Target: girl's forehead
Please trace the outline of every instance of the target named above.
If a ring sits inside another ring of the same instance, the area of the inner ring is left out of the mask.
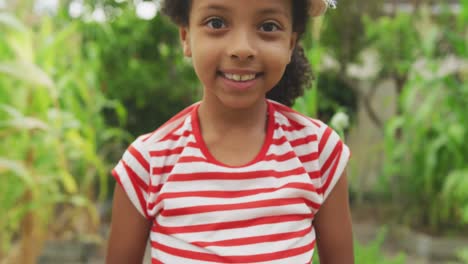
[[[282,13],[291,16],[292,4],[293,0],[192,0],[192,4],[191,8],[192,12],[215,11],[224,11],[243,10],[251,12],[254,11],[262,13]]]

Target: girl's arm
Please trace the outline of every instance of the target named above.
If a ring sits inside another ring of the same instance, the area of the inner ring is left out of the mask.
[[[348,196],[348,186],[346,177],[346,173],[343,173],[333,189],[319,210],[314,221],[314,226],[316,231],[318,251],[320,260],[320,264],[354,264],[353,244],[351,218]]]
[[[107,250],[106,263],[113,264],[142,263],[152,222],[148,220],[139,213],[126,194],[120,185],[116,184],[114,192],[111,227]]]

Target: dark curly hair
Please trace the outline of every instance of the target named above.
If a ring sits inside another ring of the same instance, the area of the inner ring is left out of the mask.
[[[267,93],[267,98],[281,103],[288,106],[293,106],[295,99],[303,95],[304,90],[310,86],[313,77],[310,64],[305,56],[304,51],[299,42],[295,46],[290,63],[287,66],[281,79],[275,87]],[[189,17],[191,6],[191,0],[169,0],[167,1],[163,1],[162,12],[170,18],[175,23],[180,26],[189,26]],[[298,34],[298,40],[304,34],[309,18],[308,12],[309,8],[309,1],[305,0],[292,0],[293,6],[293,31]]]

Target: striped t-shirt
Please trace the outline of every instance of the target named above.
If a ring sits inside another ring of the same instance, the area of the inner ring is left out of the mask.
[[[199,103],[186,108],[154,132],[137,138],[127,150],[113,171],[115,177],[139,212],[153,222],[150,236],[152,263],[186,264],[191,263],[310,263],[314,250],[316,238],[313,223],[314,217],[344,170],[349,158],[349,149],[332,129],[320,121],[306,117],[281,104],[268,100],[268,121],[266,137],[262,149],[253,161],[241,167],[230,167],[218,162],[209,152],[201,136],[197,111]]]

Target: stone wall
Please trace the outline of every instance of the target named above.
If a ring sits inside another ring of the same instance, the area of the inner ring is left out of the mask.
[[[369,192],[374,188],[377,178],[381,173],[384,159],[383,150],[384,136],[383,129],[378,127],[370,118],[368,113],[363,105],[362,100],[358,104],[357,120],[352,126],[347,136],[346,141],[351,150],[352,156],[348,168],[348,172],[350,179],[350,184],[355,191],[360,191]],[[396,111],[396,94],[394,84],[390,81],[385,81],[378,86],[371,102],[371,105],[380,120],[385,121],[394,116]],[[364,84],[360,87],[367,95],[367,90],[371,88]]]

